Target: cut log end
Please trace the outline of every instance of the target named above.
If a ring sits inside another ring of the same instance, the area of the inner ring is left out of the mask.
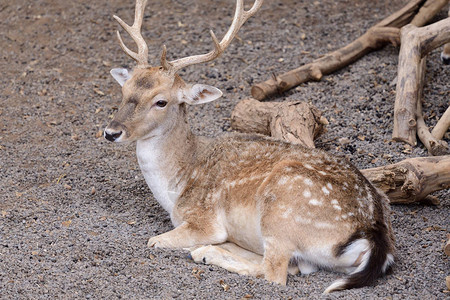
[[[313,105],[303,102],[298,101],[284,102],[260,102],[252,98],[243,100],[237,104],[232,113],[231,121],[231,125],[233,129],[241,132],[265,134],[291,143],[303,145],[307,147],[314,148],[314,140],[323,133],[328,122],[319,110]]]

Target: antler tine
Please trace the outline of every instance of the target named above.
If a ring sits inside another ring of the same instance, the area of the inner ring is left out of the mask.
[[[120,45],[124,52],[132,58],[138,63],[138,66],[144,66],[148,65],[148,47],[141,33],[141,29],[144,13],[145,7],[148,0],[136,0],[135,15],[134,23],[131,27],[122,20],[122,19],[115,15],[113,16],[115,19],[128,34],[130,35],[137,45],[138,49],[138,52],[134,52],[127,47],[124,43],[122,39],[119,31],[117,31],[117,35],[120,43]]]
[[[223,39],[219,42],[213,31],[209,31],[214,43],[215,49],[205,54],[191,56],[167,62],[165,58],[165,50],[164,53],[164,57],[161,57],[162,66],[171,73],[175,73],[182,68],[191,65],[210,61],[218,57],[229,45],[234,38],[241,27],[247,20],[249,18],[255,14],[263,4],[263,0],[255,0],[255,1],[251,9],[247,11],[244,10],[244,0],[237,0],[236,4],[236,8],[232,23],[229,28]]]

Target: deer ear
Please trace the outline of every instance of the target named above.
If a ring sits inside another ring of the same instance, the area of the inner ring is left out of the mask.
[[[179,96],[180,101],[191,105],[195,105],[210,102],[217,99],[222,96],[222,92],[217,88],[212,86],[200,84],[196,84],[191,87],[187,87],[183,89]]]
[[[121,68],[115,68],[111,70],[110,73],[117,82],[122,86],[123,86],[126,81],[131,78],[131,74],[129,73],[127,69]]]

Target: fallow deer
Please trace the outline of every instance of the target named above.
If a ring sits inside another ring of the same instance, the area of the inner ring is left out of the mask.
[[[237,6],[231,26],[220,43],[211,30],[215,49],[209,53],[168,61],[165,46],[161,56],[161,67],[151,67],[148,63],[148,47],[140,33],[146,0],[137,0],[134,23],[131,27],[115,15],[114,17],[136,42],[138,50],[134,52],[127,48],[117,32],[122,49],[138,63],[131,73],[124,69],[112,69],[111,74],[122,86],[123,100],[113,119],[104,131],[105,139],[115,142],[136,142],[137,159],[145,179],[154,196],[170,216],[174,229],[149,239],[148,246],[166,248],[190,248],[192,258],[197,262],[218,265],[232,272],[263,277],[272,282],[286,284],[288,267],[309,273],[321,268],[346,272],[348,276],[331,284],[325,292],[369,285],[394,263],[394,239],[390,223],[390,212],[387,197],[370,184],[356,168],[344,160],[315,149],[310,149],[257,135],[230,134],[214,139],[194,135],[189,128],[185,106],[205,103],[219,98],[222,94],[218,88],[201,84],[188,85],[176,74],[181,68],[213,60],[225,50],[246,20],[257,12],[263,1],[256,0],[250,10],[244,10],[243,0],[237,0]]]

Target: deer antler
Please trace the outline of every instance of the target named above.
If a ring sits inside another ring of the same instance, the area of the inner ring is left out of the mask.
[[[113,16],[116,20],[121,26],[132,38],[136,42],[138,49],[137,53],[130,50],[124,43],[118,30],[117,34],[120,44],[120,45],[124,52],[132,58],[138,63],[138,66],[148,66],[148,47],[144,39],[141,34],[141,27],[143,19],[144,11],[147,0],[136,0],[135,15],[134,22],[132,26],[127,25],[122,19],[115,15]]]
[[[168,72],[173,74],[182,68],[191,65],[210,61],[218,57],[229,45],[243,24],[252,16],[257,12],[263,3],[263,0],[256,0],[250,10],[246,11],[244,9],[244,0],[237,0],[235,14],[231,26],[220,43],[212,30],[210,30],[210,34],[214,43],[215,49],[208,53],[201,55],[196,55],[183,58],[168,62],[166,59],[166,49],[164,45],[161,57],[161,64]]]

